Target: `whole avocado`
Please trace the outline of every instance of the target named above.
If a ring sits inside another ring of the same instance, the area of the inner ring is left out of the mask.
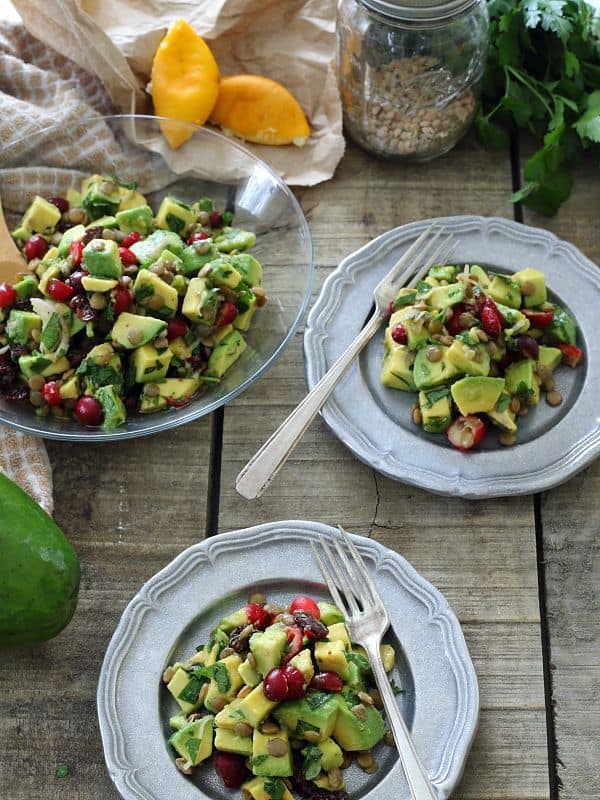
[[[80,576],[80,567],[76,553],[52,518],[19,487],[0,473],[0,647],[29,644],[48,640],[60,632],[70,621],[76,608]]]

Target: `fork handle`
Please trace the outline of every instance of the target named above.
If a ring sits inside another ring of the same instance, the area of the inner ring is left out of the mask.
[[[409,787],[413,800],[438,800],[438,796],[420,760],[408,729],[399,708],[382,663],[379,649],[380,639],[372,639],[361,642],[366,649],[372,669],[383,703]]]
[[[254,499],[262,495],[294,449],[308,427],[321,408],[352,361],[370,340],[381,325],[382,316],[377,310],[371,319],[331,367],[295,409],[250,460],[237,476],[236,483],[236,490],[247,499]]]

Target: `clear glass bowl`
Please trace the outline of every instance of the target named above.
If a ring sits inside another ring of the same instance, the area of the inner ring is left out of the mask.
[[[125,439],[156,433],[190,422],[231,401],[267,371],[283,351],[297,329],[310,300],[314,268],[311,236],[301,207],[288,187],[270,167],[247,151],[243,146],[220,134],[194,125],[137,114],[85,119],[67,129],[59,126],[40,131],[35,136],[12,143],[9,164],[0,168],[0,195],[9,226],[15,226],[35,193],[46,197],[63,196],[68,188],[78,188],[82,178],[94,173],[117,174],[121,181],[135,181],[155,211],[163,197],[170,194],[190,203],[203,196],[212,196],[218,208],[235,212],[234,224],[255,232],[258,240],[250,252],[263,264],[263,286],[268,298],[268,304],[256,314],[246,337],[248,348],[217,385],[206,388],[185,407],[144,415],[132,413],[123,425],[110,431],[83,428],[76,420],[37,416],[28,402],[10,402],[0,398],[0,422],[31,434],[52,439],[76,441],[99,441]],[[161,125],[169,133],[190,135],[186,142],[174,151],[161,131]]]

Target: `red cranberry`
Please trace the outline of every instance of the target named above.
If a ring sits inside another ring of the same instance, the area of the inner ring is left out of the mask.
[[[279,702],[285,700],[288,695],[288,684],[283,670],[278,668],[274,668],[265,676],[263,688],[264,693],[267,698],[275,702]]]
[[[201,241],[205,240],[209,238],[209,234],[205,232],[198,232],[190,235],[187,240],[187,244],[190,245],[197,241]]]
[[[288,690],[287,698],[292,700],[295,699],[299,699],[305,696],[307,685],[303,673],[297,668],[288,664],[283,670],[284,675],[287,682]]]
[[[61,197],[49,197],[49,202],[57,207],[62,214],[66,213],[69,209],[69,202],[65,198]]]
[[[270,616],[263,606],[255,603],[250,603],[246,605],[246,613],[249,623],[254,625],[257,628],[263,630],[270,622]]]
[[[288,642],[288,651],[282,660],[282,664],[286,663],[298,653],[302,649],[303,643],[303,630],[297,625],[293,625],[291,626],[287,626],[286,631]]]
[[[188,329],[186,324],[183,320],[179,319],[173,319],[168,322],[167,329],[167,336],[168,340],[172,340],[186,335]]]
[[[35,258],[42,258],[46,253],[48,249],[48,243],[41,235],[34,235],[25,242],[24,249],[24,254],[29,261]]]
[[[294,599],[290,605],[290,613],[293,613],[297,611],[303,611],[318,620],[320,619],[320,610],[316,602],[312,598],[305,596],[301,596]]]
[[[209,219],[211,227],[216,228],[222,227],[223,223],[222,215],[217,211],[213,211],[210,215]]]
[[[74,266],[80,266],[83,256],[84,245],[82,241],[75,241],[70,244],[69,249],[69,254]]]
[[[215,751],[214,756],[215,767],[227,788],[239,788],[246,779],[248,774],[244,756],[238,754],[221,751]]]
[[[43,398],[49,405],[54,406],[61,404],[60,389],[59,384],[54,381],[49,381],[43,387],[42,392]]]
[[[219,328],[223,327],[231,323],[236,318],[238,313],[235,304],[229,300],[225,300],[221,305],[218,317],[215,325]]]
[[[133,231],[125,236],[120,245],[124,248],[129,248],[133,244],[143,239],[143,237],[138,231]]]
[[[69,276],[69,282],[75,291],[83,291],[82,278],[88,275],[87,271],[81,270],[77,270]]]
[[[0,283],[0,308],[5,308],[9,306],[14,305],[17,301],[18,297],[16,291],[10,284],[6,283]]]
[[[96,399],[90,396],[82,396],[77,402],[75,412],[78,419],[83,425],[94,427],[101,424],[103,415],[102,407]]]
[[[407,344],[407,332],[405,327],[401,323],[394,326],[391,332],[392,339],[399,344]]]
[[[125,247],[120,246],[118,250],[121,261],[123,265],[128,266],[136,265],[138,262],[137,258],[133,252],[129,249]]]
[[[333,672],[327,671],[315,674],[310,684],[311,688],[329,692],[340,692],[343,688],[343,682],[340,676]]]
[[[113,306],[113,310],[115,314],[119,314],[128,311],[131,307],[133,303],[133,296],[129,290],[124,286],[119,285],[115,288]]]
[[[52,278],[48,283],[47,288],[47,293],[50,298],[58,302],[68,302],[73,296],[75,292],[73,287],[56,278]]]

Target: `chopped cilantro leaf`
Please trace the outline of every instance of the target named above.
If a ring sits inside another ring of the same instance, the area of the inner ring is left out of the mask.
[[[40,341],[45,347],[47,351],[54,351],[59,343],[62,335],[62,326],[59,315],[58,313],[53,313],[48,320],[41,333],[40,337]]]
[[[166,223],[170,230],[176,233],[180,233],[185,227],[185,223],[182,219],[171,213],[166,214]]]
[[[503,413],[508,407],[510,405],[511,399],[509,395],[503,392],[500,396],[496,404],[495,409],[496,413]]]
[[[272,800],[282,800],[286,791],[286,787],[283,781],[280,778],[272,777],[266,780],[264,784],[264,789]]]
[[[318,776],[321,771],[322,753],[320,749],[315,745],[309,745],[306,749],[305,756],[302,765],[302,772],[305,780],[313,780]]]
[[[394,679],[390,679],[390,684],[392,691],[396,697],[397,695],[405,693],[405,690],[401,688],[395,683]]]
[[[201,744],[201,740],[197,738],[193,737],[186,740],[184,745],[185,749],[188,753],[191,761],[195,763]]]
[[[178,696],[178,698],[192,704],[196,703],[198,699],[201,687],[206,681],[204,680],[194,672],[194,674],[190,676],[190,679]]]

